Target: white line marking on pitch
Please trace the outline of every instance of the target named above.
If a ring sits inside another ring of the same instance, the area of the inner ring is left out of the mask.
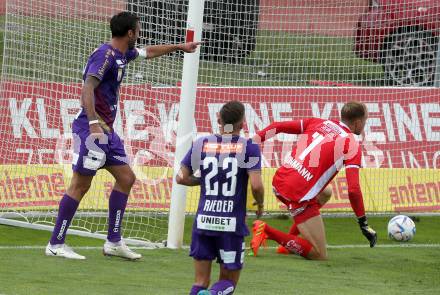
[[[375,248],[440,248],[440,244],[384,244],[382,245],[376,245]],[[0,246],[0,250],[41,250],[47,248],[44,246]],[[328,245],[327,247],[330,249],[335,249],[356,248],[369,248],[369,245]],[[87,246],[80,246],[78,247],[73,247],[74,249],[79,250],[101,250],[103,247]],[[134,246],[130,249],[147,249],[151,250],[151,248]],[[184,246],[183,249],[188,249],[188,246]],[[275,249],[275,247],[267,247],[270,249]]]

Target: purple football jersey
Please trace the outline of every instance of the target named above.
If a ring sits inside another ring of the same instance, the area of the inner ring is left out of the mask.
[[[128,63],[133,60],[139,55],[137,49],[129,50],[124,54],[117,49],[113,48],[110,44],[103,44],[90,55],[83,73],[83,80],[85,81],[88,76],[93,76],[100,80],[100,83],[94,92],[95,100],[95,109],[97,114],[101,120],[100,121],[109,127],[104,129],[111,129],[116,116],[119,94],[119,88],[122,80],[125,74],[125,69]],[[74,123],[88,129],[88,121],[86,113],[83,108]]]
[[[239,136],[229,136],[211,135],[197,139],[182,161],[181,164],[187,167],[194,173],[200,170],[201,186],[201,193],[196,218],[193,229],[194,231],[210,235],[220,235],[224,233],[233,233],[243,236],[250,234],[245,223],[248,179],[248,171],[261,169],[261,153],[258,145],[252,143],[252,140],[243,138]]]

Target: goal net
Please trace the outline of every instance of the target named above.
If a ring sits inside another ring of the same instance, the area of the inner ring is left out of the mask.
[[[352,100],[366,102],[369,112],[362,146],[364,158],[361,180],[366,209],[369,213],[430,212],[440,211],[440,93],[436,71],[440,64],[437,58],[440,22],[440,5],[437,1],[321,0],[316,1],[272,0],[204,0],[202,47],[200,55],[193,138],[218,131],[216,113],[225,101],[240,100],[246,105],[246,123],[242,135],[251,136],[271,122],[310,117],[337,119],[342,103]],[[2,16],[3,51],[0,99],[0,219],[23,220],[28,224],[53,226],[59,201],[71,179],[72,144],[71,124],[79,108],[82,71],[91,52],[98,46],[111,38],[108,22],[112,15],[123,10],[135,11],[141,19],[142,31],[139,45],[184,42],[186,28],[192,28],[187,21],[188,1],[143,0],[78,0],[72,1],[26,0],[8,0]],[[125,148],[137,179],[130,196],[123,227],[125,238],[157,242],[166,239],[171,193],[176,134],[178,124],[179,102],[182,76],[183,54],[176,53],[148,61],[138,60],[130,64],[122,87],[115,130],[125,140]],[[113,183],[111,176],[104,170],[98,172],[70,227],[85,233],[106,233],[108,200]],[[263,173],[266,189],[266,211],[278,212],[284,209],[271,193],[271,176],[295,143],[294,135],[279,135],[263,145],[264,163]],[[329,213],[351,212],[343,170],[331,184],[333,197],[322,210]],[[195,213],[198,201],[198,188],[188,190],[185,213]]]

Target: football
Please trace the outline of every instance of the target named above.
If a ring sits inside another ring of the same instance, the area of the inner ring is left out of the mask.
[[[415,224],[412,219],[405,215],[397,215],[390,220],[388,224],[388,236],[393,240],[401,242],[405,242],[409,241],[414,237],[416,230]]]

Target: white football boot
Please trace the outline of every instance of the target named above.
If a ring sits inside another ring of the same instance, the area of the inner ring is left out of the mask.
[[[127,245],[126,245],[122,240],[116,243],[115,243],[108,241],[105,242],[103,249],[103,254],[106,256],[115,256],[120,257],[131,260],[137,260],[141,258],[143,256],[140,254],[136,253],[129,249]]]
[[[75,252],[68,246],[66,244],[52,245],[49,242],[45,250],[45,255],[48,256],[61,257],[69,259],[73,259],[82,260],[86,259],[86,257],[78,254]]]

